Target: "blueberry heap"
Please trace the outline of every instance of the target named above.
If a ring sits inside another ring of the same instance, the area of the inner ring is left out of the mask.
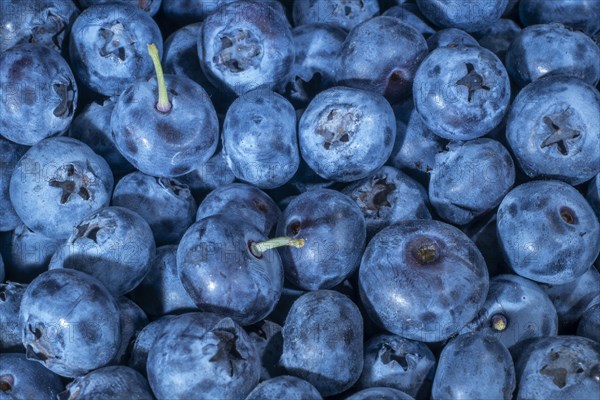
[[[600,391],[600,0],[2,0],[0,18],[0,399],[316,400],[515,399],[598,400]]]

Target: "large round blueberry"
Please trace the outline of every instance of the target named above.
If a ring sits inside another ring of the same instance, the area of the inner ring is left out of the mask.
[[[9,190],[11,177],[14,169],[22,155],[27,151],[27,147],[16,144],[0,136],[0,165],[2,165],[0,172],[0,232],[10,231],[15,229],[22,223],[15,211],[10,200]]]
[[[519,15],[520,19],[525,26],[557,22],[561,23],[575,30],[582,31],[590,36],[600,31],[600,3],[596,0],[562,0],[558,1],[536,0],[520,0],[519,5]]]
[[[498,237],[507,263],[518,275],[540,282],[552,284],[564,284],[575,280],[586,272],[600,253],[600,225],[593,211],[583,196],[574,188],[560,181],[533,181],[518,186],[506,195],[499,207],[497,215]]]
[[[25,145],[33,145],[45,138],[59,134],[66,130],[71,122],[76,108],[78,96],[77,84],[69,65],[57,52],[38,44],[23,44],[0,54],[0,86],[2,90],[2,97],[0,103],[0,134],[11,141]]]
[[[363,321],[358,308],[349,298],[338,292],[327,290],[321,290],[305,294],[295,301],[287,316],[282,332],[284,343],[280,362],[289,374],[302,378],[316,387],[323,396],[332,396],[350,388],[358,379],[363,368]]]
[[[483,257],[473,242],[457,228],[439,221],[425,220],[412,220],[390,226],[379,232],[368,245],[362,259],[358,277],[361,298],[368,314],[374,322],[391,332],[409,339],[431,342],[443,340],[455,333],[472,319],[484,303],[488,290],[489,281],[487,269]]]
[[[4,400],[23,399],[56,399],[58,394],[63,391],[64,387],[60,377],[45,367],[33,361],[27,360],[24,354],[16,353],[2,353],[0,356],[0,399]]]
[[[283,375],[262,382],[252,390],[245,400],[281,399],[292,400],[321,400],[322,398],[318,390],[308,382],[302,379],[288,375]]]
[[[326,0],[316,1],[294,0],[293,9],[293,16],[294,24],[297,26],[313,23],[322,23],[349,30],[358,24],[378,14],[379,10],[379,5],[377,0]]]
[[[66,239],[71,233],[76,224],[87,214],[108,205],[113,186],[113,176],[109,166],[104,159],[92,151],[87,145],[73,138],[58,137],[45,139],[30,148],[18,162],[12,174],[9,192],[12,204],[17,214],[27,227],[50,238],[59,239]]]
[[[103,366],[110,362],[117,353],[121,341],[119,314],[116,302],[100,281],[93,277],[80,271],[65,269],[58,269],[41,273],[27,288],[20,305],[20,321],[22,332],[22,341],[27,350],[27,358],[41,363],[53,372],[66,377],[76,377]]]
[[[66,390],[59,395],[58,399],[83,398],[96,399],[107,398],[125,398],[133,400],[143,400],[152,399],[153,395],[146,379],[138,372],[131,368],[123,366],[108,366],[93,371],[83,376],[78,377],[73,381],[67,385]]]
[[[392,108],[383,96],[359,89],[343,87],[334,87],[318,94],[311,102],[300,119],[298,131],[301,155],[311,169],[323,178],[343,182],[361,179],[374,172],[384,164],[390,155],[394,144],[396,132],[396,123]]]
[[[21,329],[19,321],[19,310],[21,302],[27,286],[19,283],[7,282],[9,283],[0,283],[0,325],[1,329],[0,342],[0,352],[6,353],[11,352],[23,352],[23,347],[21,337]],[[0,269],[2,263],[0,257]]]
[[[600,106],[600,93],[596,89],[577,78],[558,75],[549,75],[530,84],[521,90],[513,102],[506,126],[506,137],[520,167],[531,178],[539,177],[563,180],[573,185],[579,184],[591,179],[600,172]]]
[[[417,0],[417,4],[422,14],[435,24],[444,28],[458,28],[470,32],[480,31],[496,21],[502,16],[507,7],[509,0],[460,1],[434,0]]]
[[[413,85],[413,95],[416,109],[425,124],[433,133],[450,140],[468,140],[480,137],[490,132],[500,124],[508,108],[510,97],[510,84],[508,75],[502,63],[495,54],[485,48],[470,46],[460,46],[456,47],[440,47],[430,53],[418,68]]]

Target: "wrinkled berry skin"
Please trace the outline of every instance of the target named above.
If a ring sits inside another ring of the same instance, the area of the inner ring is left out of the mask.
[[[472,319],[484,303],[488,290],[489,283],[488,272],[483,257],[472,241],[458,229],[441,221],[423,220],[412,220],[393,225],[382,230],[370,241],[363,255],[358,275],[360,295],[366,310],[371,319],[380,326],[393,333],[408,339],[430,342],[443,340],[455,333]]]
[[[456,225],[464,225],[497,206],[513,185],[515,180],[515,168],[514,163],[509,153],[501,143],[491,139],[483,138],[465,142],[452,142],[447,145],[446,150],[437,154],[429,183],[429,198],[432,205],[443,219]]]
[[[33,231],[58,240],[68,238],[76,224],[88,214],[108,205],[113,187],[113,176],[109,166],[104,159],[96,154],[85,144],[75,139],[66,137],[58,137],[44,139],[29,149],[16,165],[12,175],[9,192],[12,204],[17,214],[25,225]]]
[[[254,185],[262,189],[272,189],[282,186],[290,180],[297,171],[300,161],[296,124],[296,115],[293,106],[282,96],[269,90],[257,89],[246,93],[236,99],[228,108],[223,127],[222,141],[223,145],[223,153],[228,165],[238,179]]]
[[[596,89],[577,78],[558,75],[549,75],[530,84],[521,90],[514,100],[508,117],[506,129],[506,139],[524,173],[531,178],[560,179],[574,186],[591,179],[600,172],[600,154],[597,150],[600,146],[600,93]]]
[[[383,334],[370,339],[365,345],[364,356],[364,367],[358,384],[360,388],[380,387],[389,387],[397,389],[415,397],[429,374],[434,371],[436,360],[430,349],[423,342],[412,341],[395,335]]]
[[[90,214],[81,220],[65,243],[58,249],[51,259],[49,269],[63,268],[79,270],[98,278],[113,295],[120,296],[133,290],[144,278],[156,253],[155,244],[150,227],[140,215],[126,208],[111,206]]]
[[[300,119],[298,131],[301,155],[311,169],[323,178],[340,182],[348,182],[364,178],[381,167],[389,157],[393,148],[396,134],[396,123],[392,108],[383,96],[363,90],[338,86],[321,92],[311,101]]]
[[[591,180],[589,184],[586,198],[600,220],[600,173]]]
[[[495,54],[484,48],[472,46],[461,46],[457,47],[440,47],[431,52],[420,65],[414,78],[413,93],[416,109],[426,126],[434,133],[449,140],[469,140],[480,137],[490,132],[500,124],[508,108],[510,100],[510,83],[508,75],[502,63]]]
[[[476,318],[463,328],[459,333],[465,333],[476,330],[482,332],[487,336],[494,336],[505,346],[510,349],[517,344],[531,338],[557,335],[558,329],[558,317],[553,303],[540,287],[531,281],[516,275],[505,274],[496,276],[491,279],[487,298]],[[503,327],[494,325],[499,317],[505,322]]]
[[[374,92],[384,96],[392,104],[397,102],[410,95],[414,76],[420,63],[424,59],[428,52],[427,44],[423,36],[414,28],[396,18],[383,16],[373,18],[360,24],[350,31],[340,53],[340,62],[338,74],[338,83],[344,86],[353,87]]]
[[[282,375],[262,382],[252,390],[245,400],[281,399],[292,400],[323,400],[317,389],[307,381],[290,375]]]
[[[471,2],[438,0],[417,0],[416,2],[422,14],[435,24],[443,28],[456,28],[461,29],[467,32],[474,32],[482,30],[500,18],[506,9],[508,4],[509,0],[491,0]]]
[[[346,400],[371,400],[375,399],[380,400],[414,400],[413,397],[399,390],[389,387],[372,387],[370,388],[364,389],[346,398]]]
[[[0,131],[2,136],[16,143],[31,146],[45,138],[59,134],[66,130],[71,122],[77,105],[78,93],[77,84],[68,63],[55,51],[39,44],[23,44],[0,54]]]
[[[153,16],[157,13],[161,6],[161,0],[98,0],[77,0],[77,3],[84,9],[94,5],[116,2],[126,4],[130,4],[138,7],[147,13],[151,16]]]
[[[4,138],[0,137],[0,222],[0,232],[7,232],[15,229],[22,223],[15,211],[10,200],[9,190],[11,177],[14,169],[22,155],[27,151],[27,147],[19,145]]]
[[[20,321],[22,332],[22,341],[27,350],[27,358],[41,363],[53,372],[65,377],[76,377],[105,365],[117,354],[121,339],[118,307],[113,297],[97,279],[80,271],[65,269],[58,269],[42,273],[27,287],[21,303],[20,312]]]
[[[516,386],[515,370],[511,356],[507,348],[496,338],[480,332],[474,332],[458,336],[445,345],[440,356],[433,383],[432,392],[432,398],[436,400],[463,398],[479,399],[490,398],[511,400]]]
[[[21,339],[21,328],[19,322],[19,310],[22,299],[27,286],[19,283],[8,282],[6,283],[0,283],[0,326],[2,330],[0,338],[0,350],[2,353],[17,352],[21,352],[24,350]],[[2,260],[0,257],[0,271],[2,267]]]
[[[27,360],[24,354],[18,353],[2,353],[0,356],[0,385],[2,389],[0,392],[0,399],[4,400],[23,399],[56,399],[58,394],[64,390],[64,386],[59,376],[43,366],[33,361]],[[6,393],[5,390],[7,386],[11,388]]]
[[[586,337],[600,343],[600,302],[589,307],[582,315],[578,325],[577,331],[576,335]]]
[[[277,228],[277,236],[285,236],[305,239],[305,245],[299,249],[288,247],[278,249],[282,259],[286,279],[297,287],[307,290],[329,289],[340,283],[352,273],[359,265],[366,238],[366,225],[362,212],[353,200],[340,192],[328,189],[319,189],[304,193],[294,198],[286,208]]]
[[[230,319],[207,313],[188,313],[173,318],[168,326],[153,344],[148,355],[147,367],[148,379],[153,392],[158,400],[179,398],[184,399],[198,398],[219,400],[226,399],[243,399],[259,383],[260,369],[260,359],[257,351],[242,328]]]
[[[348,298],[339,292],[328,290],[321,290],[305,294],[295,301],[287,316],[283,329],[283,353],[279,362],[288,372],[309,382],[325,397],[340,393],[349,388],[358,380],[363,366],[363,322],[358,307]]]
[[[593,211],[582,195],[574,188],[560,181],[533,181],[518,186],[506,195],[499,207],[497,214],[497,225],[499,242],[502,248],[506,262],[517,274],[535,281],[550,284],[563,284],[574,281],[588,270],[600,252],[600,225]]]
[[[117,96],[134,81],[148,79],[154,71],[152,60],[148,55],[147,44],[154,43],[157,47],[160,56],[162,52],[162,38],[161,33],[157,25],[149,14],[133,5],[118,3],[93,5],[83,11],[75,21],[71,31],[69,53],[73,70],[78,79],[93,91],[105,96]]]
[[[438,31],[427,39],[429,51],[432,51],[439,47],[448,47],[471,46],[480,46],[477,40],[465,31],[455,28],[445,28]]]
[[[148,354],[156,339],[162,335],[164,329],[169,326],[176,316],[177,315],[166,315],[146,325],[137,335],[132,345],[129,361],[128,365],[146,376],[146,367]]]
[[[568,0],[556,1],[534,0],[523,0],[519,2],[519,13],[520,19],[525,26],[557,22],[561,23],[575,30],[582,31],[590,36],[600,31],[600,3],[596,0]]]
[[[229,93],[240,95],[258,87],[265,87],[271,90],[287,81],[294,61],[294,44],[290,25],[281,11],[264,3],[243,0],[224,5],[204,20],[201,36],[198,41],[198,54],[202,68],[207,77],[216,87]]]
[[[323,23],[345,29],[349,31],[358,24],[369,19],[379,13],[379,6],[377,0],[330,0],[316,1],[294,0],[292,12],[295,26],[299,26],[312,23]]]
[[[65,391],[61,393],[59,398],[63,398],[67,399],[71,397],[80,398],[98,399],[105,398],[125,398],[133,400],[143,400],[152,399],[153,395],[146,379],[138,372],[131,368],[123,366],[108,366],[93,371],[83,376],[77,377],[75,380],[68,384]]]
[[[513,41],[506,54],[506,67],[513,81],[522,87],[548,74],[555,73],[578,78],[593,86],[597,84],[600,79],[600,49],[591,38],[581,32],[573,31],[558,23],[527,26]]]
[[[574,336],[554,336],[556,337],[541,338],[527,344],[515,357],[515,367],[518,384],[517,399],[521,400],[530,399],[536,400],[560,398],[581,399],[591,399],[595,397],[591,394],[600,392],[600,344],[587,338]]]

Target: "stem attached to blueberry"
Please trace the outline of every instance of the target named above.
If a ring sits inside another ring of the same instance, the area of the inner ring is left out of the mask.
[[[304,246],[305,240],[301,239],[286,237],[278,237],[272,239],[261,242],[251,242],[250,247],[251,253],[256,257],[260,258],[265,251],[276,248],[286,246],[292,246],[296,248],[300,248]]]
[[[157,110],[163,113],[167,113],[171,110],[172,106],[169,100],[163,70],[160,61],[158,50],[155,44],[151,43],[152,44],[148,44],[148,52],[152,60],[154,65],[157,78],[158,94],[158,101],[156,105]]]

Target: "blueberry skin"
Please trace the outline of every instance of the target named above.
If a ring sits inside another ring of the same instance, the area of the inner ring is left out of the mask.
[[[145,400],[154,398],[152,392],[146,379],[138,372],[131,368],[124,366],[108,366],[93,371],[83,376],[77,377],[75,380],[68,384],[65,391],[59,394],[59,399],[68,399],[72,396],[76,398],[96,399],[109,398],[125,398],[135,400]]]
[[[258,257],[253,254],[250,249],[251,243],[269,239],[257,227],[236,217],[217,214],[200,220],[192,225],[182,238],[177,250],[177,266],[180,280],[183,286],[200,310],[217,313],[230,317],[242,325],[249,325],[264,319],[273,309],[280,297],[283,285],[283,272],[279,255],[276,251],[271,250]]]
[[[471,320],[484,303],[488,290],[489,282],[488,273],[483,257],[473,242],[457,228],[439,221],[425,220],[412,220],[399,223],[383,229],[370,241],[363,255],[358,276],[360,295],[369,317],[378,325],[395,334],[408,339],[430,342],[441,341],[451,336]]]
[[[177,245],[168,245],[157,248],[157,254],[152,262],[148,273],[140,284],[130,293],[130,297],[151,317],[160,317],[172,313],[179,313],[183,311],[191,311],[196,309],[196,305],[187,293],[182,285],[178,275],[176,259]]]
[[[560,181],[533,181],[518,186],[506,195],[498,209],[497,216],[498,237],[507,263],[517,274],[535,281],[550,284],[565,284],[573,281],[585,273],[600,253],[600,225],[593,211],[582,195],[574,188]]]
[[[555,337],[541,338],[534,341],[518,354],[515,361],[515,366],[518,383],[517,399],[528,399],[535,400],[560,398],[583,399],[593,399],[600,389],[599,369],[600,357],[600,344],[587,338],[572,336],[557,336]]]
[[[558,319],[555,307],[546,293],[534,282],[516,275],[508,274],[494,276],[490,281],[490,286],[487,298],[476,318],[463,328],[460,332],[461,334],[477,330],[488,336],[494,336],[505,346],[510,349],[518,344],[535,337],[556,336],[558,329]],[[493,326],[498,318],[502,318],[505,324],[505,329],[497,329]]]
[[[338,394],[350,388],[359,379],[363,364],[363,321],[358,307],[348,298],[339,292],[328,290],[321,290],[304,294],[294,303],[288,314],[283,327],[283,353],[279,363],[286,369],[287,373],[308,381],[318,390],[323,397]]]
[[[576,185],[591,179],[600,172],[600,154],[597,150],[600,146],[600,94],[596,89],[577,78],[558,75],[549,75],[530,84],[521,90],[514,100],[508,117],[506,129],[506,139],[519,165],[525,174],[531,178],[559,179],[571,184]]]
[[[511,44],[520,33],[521,29],[517,23],[510,19],[505,19],[503,18],[481,31],[476,33],[478,39],[479,45],[495,53],[501,60],[505,60],[505,55]]]
[[[138,333],[131,347],[131,352],[128,365],[144,375],[146,375],[147,356],[156,339],[162,335],[164,329],[171,324],[176,315],[166,315],[149,323]]]
[[[417,0],[416,2],[419,9],[423,15],[435,24],[443,28],[458,28],[468,32],[473,32],[480,31],[496,21],[502,16],[508,5],[509,0],[492,0],[472,2],[462,2],[439,0]]]
[[[410,340],[395,335],[383,334],[372,338],[365,344],[364,357],[364,367],[358,383],[360,388],[381,387],[390,387],[402,391],[411,396],[415,397],[429,374],[435,370],[436,360],[432,352],[424,343]]]
[[[472,332],[457,337],[446,344],[440,356],[432,388],[432,399],[436,400],[461,398],[498,399],[511,400],[516,386],[515,369],[511,355],[506,347],[496,338],[480,332]]]
[[[24,349],[21,340],[21,327],[19,323],[19,310],[21,302],[27,286],[19,283],[8,282],[6,283],[0,283],[0,325],[2,328],[2,333],[0,337],[0,352],[4,353],[15,352],[23,352]],[[2,262],[0,257],[0,270]]]
[[[382,15],[396,18],[404,23],[409,25],[416,29],[419,33],[423,35],[426,39],[436,33],[436,31],[425,19],[418,10],[414,4],[413,4],[411,8],[409,4],[402,4],[404,5],[393,6],[386,10]]]
[[[297,287],[307,290],[330,289],[342,282],[358,267],[366,239],[366,223],[360,208],[351,198],[339,192],[329,189],[318,189],[301,194],[292,200],[285,210],[277,228],[277,235],[306,239],[304,246],[299,249],[288,247],[278,249],[282,259],[286,279]]]
[[[262,382],[252,390],[245,399],[246,400],[282,399],[291,400],[321,400],[322,398],[318,390],[308,382],[302,379],[288,375],[283,375]]]
[[[593,86],[597,84],[600,79],[600,49],[590,37],[581,32],[573,31],[561,24],[552,23],[525,27],[516,37],[508,49],[506,55],[506,68],[514,82],[522,87],[548,74],[555,73],[578,78]]]
[[[588,308],[582,315],[578,325],[577,331],[577,335],[581,336],[600,342],[600,303],[596,303]]]
[[[139,214],[149,225],[152,230],[157,245],[177,243],[190,225],[194,222],[197,205],[188,187],[175,179],[156,178],[137,171],[123,177],[115,186],[112,198],[112,205],[127,208]]]
[[[126,208],[112,206],[103,208],[86,216],[75,228],[72,234],[53,256],[50,262],[49,269],[67,268],[82,271],[99,279],[114,296],[120,296],[133,290],[143,279],[150,269],[150,264],[156,253],[155,244],[150,227],[140,215]]]
[[[594,177],[590,182],[588,188],[586,199],[587,199],[591,207],[594,209],[597,216],[600,220],[600,173]]]
[[[354,27],[348,35],[341,50],[338,74],[338,81],[340,85],[371,91],[384,96],[392,104],[410,96],[414,76],[420,63],[424,59],[428,52],[427,44],[422,34],[410,25],[405,23],[394,17],[381,16],[372,18]]]
[[[0,400],[27,399],[56,399],[58,394],[63,391],[64,387],[60,377],[41,365],[33,361],[27,360],[24,354],[16,353],[2,353],[0,356],[0,385],[2,388],[0,395]]]
[[[260,369],[260,359],[257,351],[242,328],[230,319],[207,313],[188,313],[173,318],[169,326],[154,343],[148,355],[147,368],[149,383],[157,399],[172,399],[176,398],[187,399],[196,398],[220,400],[225,399],[243,399],[259,383]]]
[[[126,365],[129,359],[130,353],[129,349],[138,334],[149,322],[148,318],[142,309],[138,305],[128,298],[121,296],[116,299],[119,312],[119,317],[121,329],[121,337],[119,349],[117,353],[110,363],[112,365],[120,364],[122,365]]]
[[[313,23],[324,23],[344,29],[349,31],[358,24],[371,18],[379,13],[379,5],[377,0],[353,0],[349,1],[337,0],[310,1],[302,0],[294,0],[292,11],[294,25],[298,26]]]
[[[367,237],[371,237],[385,227],[404,220],[423,219],[431,219],[431,215],[427,207],[429,201],[426,190],[417,182],[399,170],[389,166],[384,166],[372,175],[359,181],[352,183],[344,188],[342,192],[351,198],[359,207],[365,219],[367,232]]]
[[[273,88],[287,82],[294,60],[294,45],[290,26],[283,13],[278,9],[265,3],[250,1],[239,1],[224,5],[204,20],[202,33],[198,40],[198,54],[202,68],[208,79],[219,89],[240,95],[258,87]]]
[[[414,78],[413,95],[416,109],[426,126],[435,134],[449,140],[469,140],[480,137],[490,132],[500,124],[506,113],[510,100],[510,83],[508,75],[502,63],[495,54],[485,48],[470,46],[461,46],[457,47],[440,47],[431,52],[420,65]]]
[[[166,114],[156,108],[158,92],[156,78],[135,83],[124,90],[119,98],[111,116],[111,126],[113,138],[118,149],[125,158],[140,171],[148,175],[163,177],[175,177],[186,174],[199,167],[215,153],[219,136],[219,127],[216,112],[205,90],[195,82],[185,76],[166,75],[165,80],[172,109]]]
[[[261,375],[260,380],[263,381],[282,375],[284,372],[278,363],[282,353],[283,341],[281,332],[282,328],[279,324],[268,320],[263,320],[255,324],[245,327],[245,329],[250,339],[254,344],[260,355],[261,363]]]
[[[19,144],[31,146],[45,138],[59,134],[66,130],[71,122],[76,108],[78,96],[77,84],[69,65],[57,52],[45,46],[38,44],[24,44],[3,52],[0,56],[0,85],[2,97],[0,104],[0,132],[7,139]]]
[[[591,36],[600,30],[600,4],[595,0],[563,0],[558,2],[539,0],[523,0],[519,2],[519,15],[520,19],[525,26],[548,23],[558,22],[570,27],[575,30],[582,31],[588,35]]]
[[[512,187],[515,180],[515,168],[514,163],[509,153],[501,143],[491,139],[483,138],[465,142],[452,142],[448,144],[445,151],[437,154],[429,183],[429,198],[432,205],[443,219],[456,225],[464,225],[496,207]]]
[[[107,364],[116,354],[120,344],[120,324],[117,304],[112,296],[96,278],[76,270],[59,269],[45,272],[41,274],[29,284],[22,299],[19,316],[22,332],[22,341],[27,350],[27,358],[39,362],[55,373],[65,377],[77,377]]]
[[[7,232],[15,229],[22,223],[12,205],[9,194],[10,180],[14,169],[22,155],[27,151],[27,147],[19,145],[1,137],[0,138],[0,164],[2,167],[0,173],[0,232]]]
[[[286,183],[293,177],[297,170],[300,162],[296,124],[296,115],[293,106],[282,96],[269,90],[257,89],[243,94],[232,103],[228,110],[224,121],[222,138],[223,148],[223,154],[228,165],[238,179],[245,181],[262,189],[271,189],[279,187]]]
[[[479,46],[478,41],[472,36],[463,30],[455,28],[445,28],[437,31],[434,35],[430,36],[427,40],[428,47],[430,52],[437,48],[442,47]]]
[[[176,31],[167,38],[164,43],[164,51],[162,59],[165,74],[181,75],[186,76],[202,86],[203,88],[207,89],[206,84],[210,85],[199,64],[197,49],[197,41],[202,31],[202,23],[198,22],[186,26]]]
[[[81,8],[85,9],[91,6],[100,4],[111,3],[118,2],[116,3],[129,4],[135,6],[141,9],[147,13],[151,16],[154,16],[159,10],[162,4],[161,0],[144,0],[140,2],[139,0],[77,0],[77,2]]]
[[[213,156],[199,167],[188,174],[177,177],[179,181],[188,186],[196,198],[203,198],[211,191],[221,187],[233,183],[236,179],[224,158],[222,150],[218,150]]]
[[[396,123],[392,108],[383,96],[359,89],[343,87],[334,87],[318,94],[311,102],[300,119],[298,131],[301,155],[311,169],[323,178],[340,182],[348,182],[364,178],[381,167],[390,156],[396,136]]]
[[[414,400],[413,397],[403,392],[393,388],[389,387],[372,387],[370,388],[364,389],[346,398],[346,400]]]
[[[71,29],[69,53],[73,70],[79,81],[95,92],[105,96],[117,96],[133,82],[140,80],[148,79],[154,71],[153,63],[147,52],[147,44],[155,43],[161,56],[163,43],[160,30],[150,15],[136,6],[128,4],[115,3],[93,5],[83,11],[75,21]]]
[[[196,221],[218,214],[225,214],[233,212],[247,223],[250,223],[257,227],[264,235],[269,236],[275,227],[278,221],[281,216],[281,212],[274,201],[263,191],[253,186],[243,183],[232,183],[218,188],[209,193],[199,205],[196,216]]]
[[[85,144],[75,139],[66,137],[57,137],[44,139],[29,149],[16,165],[11,178],[9,193],[15,211],[25,225],[33,231],[58,240],[68,238],[76,224],[86,215],[108,205],[113,186],[113,176],[109,166],[104,159],[95,153]]]

